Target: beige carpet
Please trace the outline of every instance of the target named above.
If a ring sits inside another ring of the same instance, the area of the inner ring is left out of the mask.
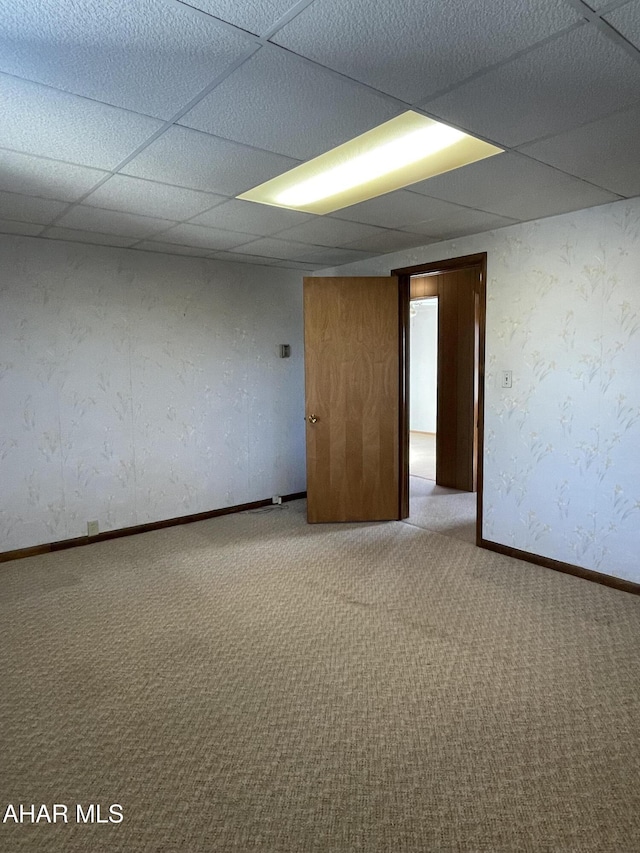
[[[640,777],[639,698],[640,598],[480,550],[466,542],[403,523],[307,526],[299,501],[279,511],[232,516],[0,565],[1,652],[0,661],[1,803],[44,803],[124,805],[122,824],[0,825],[0,850],[104,853],[353,853],[631,853],[640,849]]]
[[[410,515],[406,523],[472,543],[476,540],[477,494],[437,486],[435,481],[411,475],[410,480],[410,496],[409,505]]]
[[[410,435],[409,456],[410,480],[410,517],[405,521],[409,524],[473,543],[476,541],[476,513],[477,498],[476,494],[440,487],[435,484],[435,465],[436,435],[411,431]]]

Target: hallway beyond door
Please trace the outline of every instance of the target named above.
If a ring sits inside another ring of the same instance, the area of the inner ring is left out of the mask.
[[[420,432],[411,430],[410,435],[409,464],[410,475],[429,480],[435,481],[436,464],[435,460],[436,448],[436,437],[435,433]]]

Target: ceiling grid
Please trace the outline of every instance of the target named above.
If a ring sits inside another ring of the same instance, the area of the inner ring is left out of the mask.
[[[248,4],[234,0],[138,0],[77,0],[71,5],[52,0],[0,0],[0,232],[310,270],[593,206],[640,194],[640,0],[451,0],[446,4],[429,0],[260,0]],[[504,153],[322,217],[237,200],[238,195],[412,108],[505,149]]]

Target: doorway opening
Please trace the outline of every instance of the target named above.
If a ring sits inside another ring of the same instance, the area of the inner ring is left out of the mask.
[[[392,271],[400,279],[400,320],[404,333],[401,348],[401,382],[404,392],[400,407],[402,497],[404,516],[412,523],[446,532],[441,526],[449,524],[462,538],[480,543],[482,527],[482,449],[486,252]],[[434,344],[422,340],[423,327],[430,323],[417,317],[430,315],[437,315],[436,355],[426,370],[423,356],[425,348],[433,350]],[[423,404],[424,398],[434,400],[430,386],[434,369],[436,374],[436,411],[434,437],[429,438],[430,429],[420,429],[420,425],[429,425]],[[427,455],[429,442],[433,447],[435,471],[429,472]]]
[[[423,276],[411,279],[411,293],[409,315],[410,378],[409,383],[409,476],[435,482],[436,478],[438,330],[438,295],[414,295],[414,290],[422,290]]]

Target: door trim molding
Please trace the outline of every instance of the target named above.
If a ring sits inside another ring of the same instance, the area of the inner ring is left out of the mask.
[[[483,510],[482,501],[483,479],[484,431],[484,387],[485,363],[486,289],[487,252],[436,261],[392,270],[391,274],[399,278],[400,344],[400,378],[401,400],[399,416],[400,420],[400,469],[399,473],[401,518],[406,518],[409,514],[409,440],[408,419],[409,397],[409,318],[410,280],[411,276],[426,273],[436,274],[459,269],[477,267],[480,273],[479,298],[478,406],[477,488],[476,545],[481,547]]]
[[[399,491],[398,518],[402,520],[410,515],[409,498],[409,336],[409,318],[410,284],[409,276],[400,271],[393,271],[391,275],[398,275],[398,294],[399,316],[398,323],[399,337],[399,431],[398,435],[399,451],[399,469],[398,473]]]
[[[403,344],[407,346],[408,322],[408,301],[410,276],[422,273],[435,273],[468,267],[478,266],[481,272],[480,293],[478,388],[478,478],[477,503],[476,545],[484,549],[529,563],[567,574],[631,594],[640,595],[640,584],[568,563],[560,561],[484,539],[482,533],[482,520],[484,437],[485,359],[486,335],[486,278],[487,256],[486,252],[449,259],[393,270],[391,274],[399,276],[401,291],[405,291],[407,303],[406,314],[401,316],[401,325],[403,329]],[[406,467],[401,469],[401,482],[407,491],[407,506],[409,477],[408,468],[408,451],[404,458]],[[405,391],[405,403],[406,409],[401,423],[406,423],[408,410],[408,387]],[[408,351],[404,356],[408,369]]]
[[[436,274],[440,272],[446,272],[451,270],[476,266],[482,266],[485,273],[486,271],[486,265],[487,253],[483,252],[474,254],[420,264],[408,267],[396,269],[391,271],[391,275],[404,276],[413,276],[422,273],[427,273]]]

